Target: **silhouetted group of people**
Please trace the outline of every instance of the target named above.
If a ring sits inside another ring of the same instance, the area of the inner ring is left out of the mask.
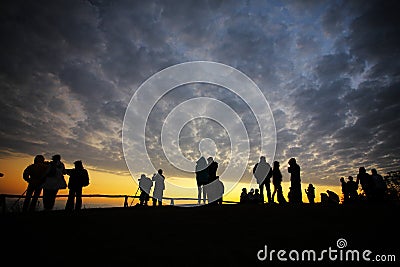
[[[280,165],[279,161],[273,161],[273,168],[266,160],[265,156],[261,156],[258,162],[254,166],[252,170],[253,175],[259,187],[257,190],[251,189],[248,193],[246,188],[243,187],[240,198],[240,203],[265,203],[264,193],[264,189],[267,195],[267,199],[268,203],[275,203],[275,195],[277,201],[279,204],[290,203],[302,203],[301,181],[300,176],[300,167],[297,163],[295,158],[291,158],[289,161],[288,173],[290,173],[290,190],[288,194],[288,201],[284,198],[281,182],[282,184],[283,177],[280,169]],[[271,177],[273,182],[274,190],[271,194]]]
[[[196,179],[198,191],[198,205],[203,201],[203,205],[207,203],[211,205],[221,205],[223,200],[224,189],[224,185],[217,174],[218,166],[218,162],[215,161],[213,157],[208,157],[206,162],[205,156],[201,156],[197,161],[195,167]]]
[[[349,176],[346,182],[344,178],[340,178],[342,194],[343,194],[343,204],[355,203],[359,201],[360,196],[358,192],[359,184],[365,195],[366,200],[371,203],[380,203],[384,201],[387,188],[386,182],[384,181],[383,177],[379,174],[375,168],[371,169],[371,175],[366,171],[365,167],[360,167],[355,182],[353,177]]]
[[[141,192],[140,194],[139,201],[140,199],[139,205],[143,206],[147,206],[150,199],[150,192],[154,182],[153,196],[152,198],[153,202],[153,206],[162,206],[163,193],[165,189],[165,176],[163,175],[163,171],[164,170],[160,169],[155,173],[154,173],[151,179],[144,174],[141,174],[141,176],[139,179],[139,188]]]
[[[80,210],[82,203],[82,188],[89,185],[89,176],[87,171],[80,160],[74,162],[75,168],[71,169],[66,169],[64,164],[61,160],[61,156],[57,154],[58,155],[53,155],[51,161],[46,161],[44,155],[36,155],[33,163],[26,167],[23,172],[23,179],[28,183],[28,187],[24,193],[26,193],[25,199],[23,203],[23,212],[30,211],[35,211],[38,200],[43,190],[43,206],[45,210],[52,210],[54,207],[57,194],[60,189],[69,189],[68,198],[65,207],[66,210]],[[69,175],[69,179],[67,183],[63,175]]]

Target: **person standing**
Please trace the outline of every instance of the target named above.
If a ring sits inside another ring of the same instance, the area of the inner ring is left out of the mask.
[[[284,197],[281,183],[282,181],[282,175],[280,169],[280,164],[278,161],[274,161],[273,165],[272,176],[272,180],[274,187],[274,191],[272,195],[272,202],[274,202],[274,197],[276,193],[277,195],[277,202],[281,204],[286,203],[286,199]]]
[[[152,180],[145,175],[146,174],[141,174],[141,176],[139,179],[139,187],[141,191],[140,198],[139,196],[140,201],[140,205],[147,206],[148,204],[150,191],[152,186],[153,186]]]
[[[373,182],[371,177],[367,172],[364,166],[359,168],[359,172],[357,175],[356,181],[357,185],[360,184],[363,191],[366,197],[367,201],[369,201],[373,200]]]
[[[356,203],[358,199],[358,184],[354,181],[352,176],[348,176],[347,186],[348,190],[349,198],[349,203]]]
[[[208,164],[208,168],[207,166],[208,174],[208,182],[206,186],[205,185],[208,199],[208,204],[217,204],[216,201],[221,197],[218,193],[218,188],[217,181],[219,177],[217,174],[218,166],[218,162],[215,161],[213,157],[209,157],[207,158]]]
[[[373,191],[374,201],[380,203],[382,203],[384,200],[386,192],[387,187],[386,183],[381,175],[379,174],[375,168],[371,169],[371,178],[374,185],[373,187]]]
[[[289,163],[288,171],[291,175],[290,182],[291,182],[290,191],[290,202],[295,203],[302,203],[302,195],[301,184],[300,171],[300,167],[297,163],[295,158],[291,158],[288,163]]]
[[[49,162],[49,171],[46,177],[43,189],[43,204],[45,210],[52,210],[54,206],[57,194],[60,189],[66,189],[67,185],[63,175],[66,174],[65,167],[61,159],[61,155],[54,155],[51,162]]]
[[[43,184],[49,168],[49,166],[45,163],[45,159],[43,155],[36,155],[33,163],[25,168],[23,172],[23,179],[28,182],[28,186],[26,190],[26,194],[22,210],[23,212],[30,211],[34,211],[36,207],[37,202],[42,190]]]
[[[71,211],[73,210],[77,211],[81,209],[82,203],[82,188],[89,185],[89,175],[87,171],[83,166],[83,162],[79,160],[74,162],[74,169],[66,169],[66,172],[69,176],[68,187],[69,191],[68,198],[66,203],[65,210]]]
[[[202,156],[197,160],[195,169],[197,186],[198,190],[198,204],[200,204],[202,199],[204,204],[206,204],[207,194],[206,190],[206,186],[208,182],[208,173],[207,164],[208,166],[206,159]]]
[[[272,176],[272,169],[270,165],[266,160],[265,156],[261,156],[259,162],[254,165],[253,170],[253,174],[256,179],[259,186],[260,193],[261,197],[261,202],[264,203],[264,186],[267,192],[268,203],[272,203],[272,199],[270,185],[270,180]]]
[[[345,181],[344,177],[341,177],[340,179],[341,185],[341,189],[343,196],[343,204],[348,204],[349,200],[349,187],[346,181]]]
[[[163,193],[165,189],[165,177],[163,174],[163,170],[159,168],[158,172],[153,175],[152,180],[154,182],[153,199],[153,206],[156,206],[158,202],[159,207],[160,206],[162,206]]]
[[[307,189],[305,189],[305,192],[309,201],[310,204],[314,204],[315,202],[315,187],[311,183],[309,184]]]

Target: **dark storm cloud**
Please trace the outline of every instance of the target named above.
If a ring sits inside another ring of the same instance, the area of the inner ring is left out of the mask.
[[[125,110],[133,93],[151,75],[173,64],[194,60],[208,60],[220,62],[237,68],[255,81],[269,101],[276,122],[277,142],[276,160],[286,163],[290,157],[297,157],[306,176],[314,178],[316,183],[337,184],[337,178],[341,175],[353,174],[360,164],[386,171],[397,168],[399,161],[399,139],[395,129],[399,128],[398,111],[400,55],[399,9],[396,1],[245,1],[33,1],[3,1],[0,10],[1,57],[0,64],[1,107],[0,148],[3,157],[15,152],[32,155],[39,153],[61,153],[66,161],[72,161],[79,157],[95,168],[117,172],[126,172],[121,142],[122,126]],[[165,164],[159,137],[162,123],[168,113],[181,102],[194,97],[207,96],[218,99],[232,107],[242,119],[248,130],[252,147],[250,166],[257,158],[259,130],[249,109],[238,97],[221,88],[188,86],[185,90],[179,88],[163,97],[153,111],[147,127],[148,137],[147,144],[151,151],[151,156]],[[194,158],[197,152],[192,145],[203,137],[216,136],[220,144],[228,144],[224,130],[211,122],[193,121],[184,128],[181,143],[189,158]],[[219,147],[220,158],[228,158],[229,149]]]

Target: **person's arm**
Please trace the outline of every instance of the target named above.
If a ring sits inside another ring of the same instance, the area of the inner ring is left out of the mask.
[[[258,166],[258,164],[257,162],[253,168],[253,174],[255,174],[257,166]]]
[[[23,172],[23,179],[27,182],[29,183],[30,179],[30,166],[28,166]]]

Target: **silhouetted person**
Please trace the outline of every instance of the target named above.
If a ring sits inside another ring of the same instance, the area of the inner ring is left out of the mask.
[[[23,205],[23,211],[34,211],[39,197],[41,193],[43,184],[48,171],[49,166],[45,163],[45,159],[43,155],[36,155],[33,163],[25,168],[23,172],[23,179],[28,183],[28,187],[27,187],[25,199]]]
[[[349,203],[356,203],[358,200],[358,184],[354,181],[352,176],[349,176],[348,179],[347,184],[349,199]]]
[[[70,211],[74,210],[77,211],[81,210],[82,204],[82,188],[89,185],[89,176],[88,172],[84,167],[82,161],[78,160],[74,162],[74,169],[66,169],[66,174],[70,175],[69,176],[68,185],[69,192],[65,208],[65,210]]]
[[[314,204],[315,202],[315,187],[311,183],[309,184],[307,189],[305,189],[305,192],[307,196],[308,200],[310,204]]]
[[[163,170],[161,169],[159,169],[157,173],[153,175],[152,180],[154,182],[153,197],[153,206],[156,206],[157,202],[159,206],[162,206],[163,193],[165,189],[165,177],[163,174]]]
[[[383,178],[380,174],[378,174],[376,169],[371,169],[371,177],[374,184],[373,189],[373,197],[374,201],[380,203],[384,201],[385,196],[387,187],[386,183]]]
[[[262,204],[263,203],[262,200],[261,193],[260,195],[259,189],[256,188],[254,194],[254,203],[258,204]]]
[[[213,182],[214,181],[218,178],[217,173],[218,167],[218,163],[212,158],[214,157],[210,157],[207,159],[208,163],[208,172],[209,182]]]
[[[349,200],[349,192],[348,185],[343,176],[342,178],[341,176],[340,181],[341,185],[341,189],[343,196],[343,204],[348,204]]]
[[[204,204],[206,204],[207,194],[206,190],[206,186],[208,183],[209,176],[208,175],[208,168],[207,170],[208,165],[206,159],[202,156],[197,160],[195,169],[196,175],[196,179],[198,191],[198,204],[200,204],[202,199]]]
[[[285,199],[283,194],[281,182],[282,182],[282,175],[280,169],[280,164],[278,161],[274,161],[273,165],[272,174],[272,182],[274,186],[274,191],[272,194],[272,202],[274,202],[274,197],[276,193],[277,195],[277,199],[278,203],[283,204],[281,203],[286,203],[286,199]]]
[[[249,201],[247,190],[246,188],[242,188],[242,191],[240,197],[240,203],[243,204],[247,204]]]
[[[248,202],[253,204],[255,200],[254,194],[255,192],[256,191],[252,188],[251,188],[247,195],[248,201]]]
[[[207,166],[208,172],[208,183],[206,186],[206,191],[208,199],[208,204],[216,205],[216,200],[220,197],[218,194],[218,187],[216,182],[219,177],[218,175],[217,177],[218,163],[212,158],[214,157],[209,157],[207,158],[208,164],[208,168]]]
[[[43,189],[43,205],[45,210],[52,210],[54,206],[57,194],[60,189],[66,189],[67,185],[63,175],[67,173],[66,172],[64,164],[61,160],[61,155],[52,155],[52,161],[48,163],[49,165],[49,170],[46,177]]]
[[[339,204],[340,200],[339,196],[334,192],[330,190],[328,190],[326,191],[329,199],[330,203],[334,205]]]
[[[302,193],[301,186],[300,171],[300,167],[297,163],[295,158],[291,158],[288,163],[289,163],[288,171],[291,175],[290,180],[291,184],[290,189],[290,202],[295,203],[302,203]]]
[[[144,174],[143,175],[142,173],[141,178],[139,178],[139,187],[141,191],[140,198],[139,196],[140,201],[140,205],[142,205],[147,206],[148,204],[149,199],[149,195],[151,188],[153,184],[151,179],[149,178]]]
[[[372,200],[373,196],[372,197],[373,187],[373,182],[371,176],[367,173],[365,168],[364,167],[360,167],[359,169],[359,173],[357,175],[356,183],[359,184],[361,184],[361,187],[365,194],[366,198],[368,201]]]
[[[128,196],[125,196],[124,199],[124,208],[128,207]]]
[[[263,204],[264,202],[264,186],[267,192],[268,203],[272,203],[272,199],[270,185],[271,181],[270,180],[272,176],[272,169],[270,165],[266,160],[265,156],[261,156],[259,162],[254,165],[253,170],[253,174],[256,179],[257,183],[259,186],[260,193],[262,201]]]
[[[216,202],[218,205],[222,205],[223,203],[223,195],[225,190],[224,185],[220,179],[219,180],[219,176],[215,182],[214,180],[216,193],[217,198]]]

